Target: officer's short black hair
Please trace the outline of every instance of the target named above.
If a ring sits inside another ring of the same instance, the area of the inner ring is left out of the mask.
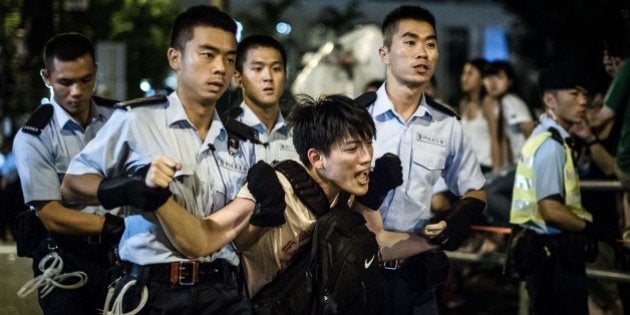
[[[199,5],[197,6],[192,6],[178,15],[174,22],[172,29],[170,43],[170,47],[174,48],[181,51],[184,50],[186,43],[193,38],[193,31],[196,26],[206,26],[218,28],[230,32],[236,36],[237,26],[234,20],[227,14],[214,6],[206,5]]]
[[[95,56],[95,50],[91,41],[85,36],[79,33],[62,33],[55,36],[48,41],[44,48],[43,53],[44,66],[47,71],[52,71],[55,58],[61,61],[72,61],[87,54],[89,54],[92,58],[94,66],[96,65]]]
[[[392,40],[394,33],[396,33],[398,27],[398,23],[402,20],[408,20],[406,19],[428,22],[433,28],[437,32],[435,19],[432,13],[426,9],[419,6],[404,5],[395,9],[387,14],[381,26],[381,29],[383,37],[383,45],[388,48],[391,47]]]
[[[265,47],[272,48],[276,50],[280,53],[282,60],[284,70],[286,71],[287,58],[286,51],[283,45],[271,36],[258,34],[256,35],[252,35],[245,38],[238,44],[237,51],[237,55],[235,65],[237,71],[242,72],[242,68],[249,50],[259,47]]]
[[[310,166],[307,154],[309,149],[314,148],[325,155],[329,155],[334,145],[339,145],[344,140],[350,138],[358,138],[365,141],[370,142],[375,138],[376,130],[372,118],[365,108],[361,107],[351,99],[343,95],[336,95],[322,96],[318,99],[314,99],[307,95],[299,95],[297,104],[292,109],[288,119],[288,125],[293,128],[293,140],[294,146],[301,160],[306,167]]]

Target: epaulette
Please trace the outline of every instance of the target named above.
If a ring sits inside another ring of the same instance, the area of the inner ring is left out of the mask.
[[[561,144],[563,147],[565,143],[565,142],[560,133],[557,129],[553,127],[550,127],[546,130],[551,133],[551,138],[555,140]]]
[[[143,106],[161,104],[167,102],[167,97],[163,95],[155,95],[155,96],[139,98],[121,102],[116,103],[114,106],[116,108],[129,108],[129,109],[138,107]]]
[[[357,104],[361,107],[366,108],[373,104],[376,100],[377,96],[376,92],[367,92],[362,94],[354,99],[355,103]]]
[[[100,106],[107,107],[113,107],[120,101],[111,99],[101,97],[94,95],[92,97],[93,101],[94,99],[95,104]]]
[[[41,130],[47,125],[53,115],[54,109],[51,104],[43,104],[38,107],[23,126],[21,131],[37,136],[41,134]]]
[[[457,118],[459,120],[460,118],[457,113],[453,109],[446,105],[440,103],[436,101],[431,97],[425,94],[426,102],[429,106],[449,116]]]
[[[324,192],[321,187],[306,171],[300,164],[292,160],[285,160],[273,165],[274,169],[281,172],[287,179],[290,183],[299,200],[317,217],[319,217],[329,211],[329,202]]]
[[[230,109],[220,116],[224,126],[228,134],[228,151],[231,155],[235,155],[239,148],[239,140],[248,140],[255,144],[268,145],[260,141],[258,131],[254,128],[234,119],[243,112],[242,108],[239,106]]]

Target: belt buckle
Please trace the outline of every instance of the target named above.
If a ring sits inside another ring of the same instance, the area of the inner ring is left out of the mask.
[[[199,261],[182,261],[180,262],[175,262],[171,263],[171,283],[173,284],[187,286],[193,285],[199,282]]]
[[[87,238],[87,243],[93,245],[97,245],[102,243],[102,238],[100,233],[96,235],[88,235]]]
[[[395,260],[391,261],[387,261],[383,262],[383,268],[387,270],[397,270],[399,266],[399,260]]]

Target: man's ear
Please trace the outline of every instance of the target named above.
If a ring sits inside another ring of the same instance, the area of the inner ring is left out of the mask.
[[[543,104],[546,110],[547,109],[554,110],[556,105],[556,101],[555,96],[552,92],[544,92],[542,98]]]
[[[47,70],[45,69],[41,69],[40,71],[40,75],[42,79],[43,80],[45,85],[49,88],[51,87],[51,84],[49,74]]]
[[[379,55],[382,61],[385,65],[389,65],[389,56],[386,46],[385,48],[384,46],[379,48]]]
[[[310,163],[313,167],[315,169],[321,169],[324,167],[323,162],[323,155],[317,150],[313,148],[310,148],[307,152],[307,156]]]
[[[238,87],[242,87],[242,74],[237,70],[235,70],[234,73],[234,81]]]
[[[167,59],[171,68],[175,71],[179,71],[181,67],[181,64],[182,52],[172,47],[170,47],[167,51]]]

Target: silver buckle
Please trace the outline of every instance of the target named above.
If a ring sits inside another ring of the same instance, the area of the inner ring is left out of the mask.
[[[199,272],[199,261],[180,261],[182,262],[177,262],[178,266],[177,267],[177,284],[182,285],[187,285],[185,286],[193,285],[199,282],[198,276]]]

